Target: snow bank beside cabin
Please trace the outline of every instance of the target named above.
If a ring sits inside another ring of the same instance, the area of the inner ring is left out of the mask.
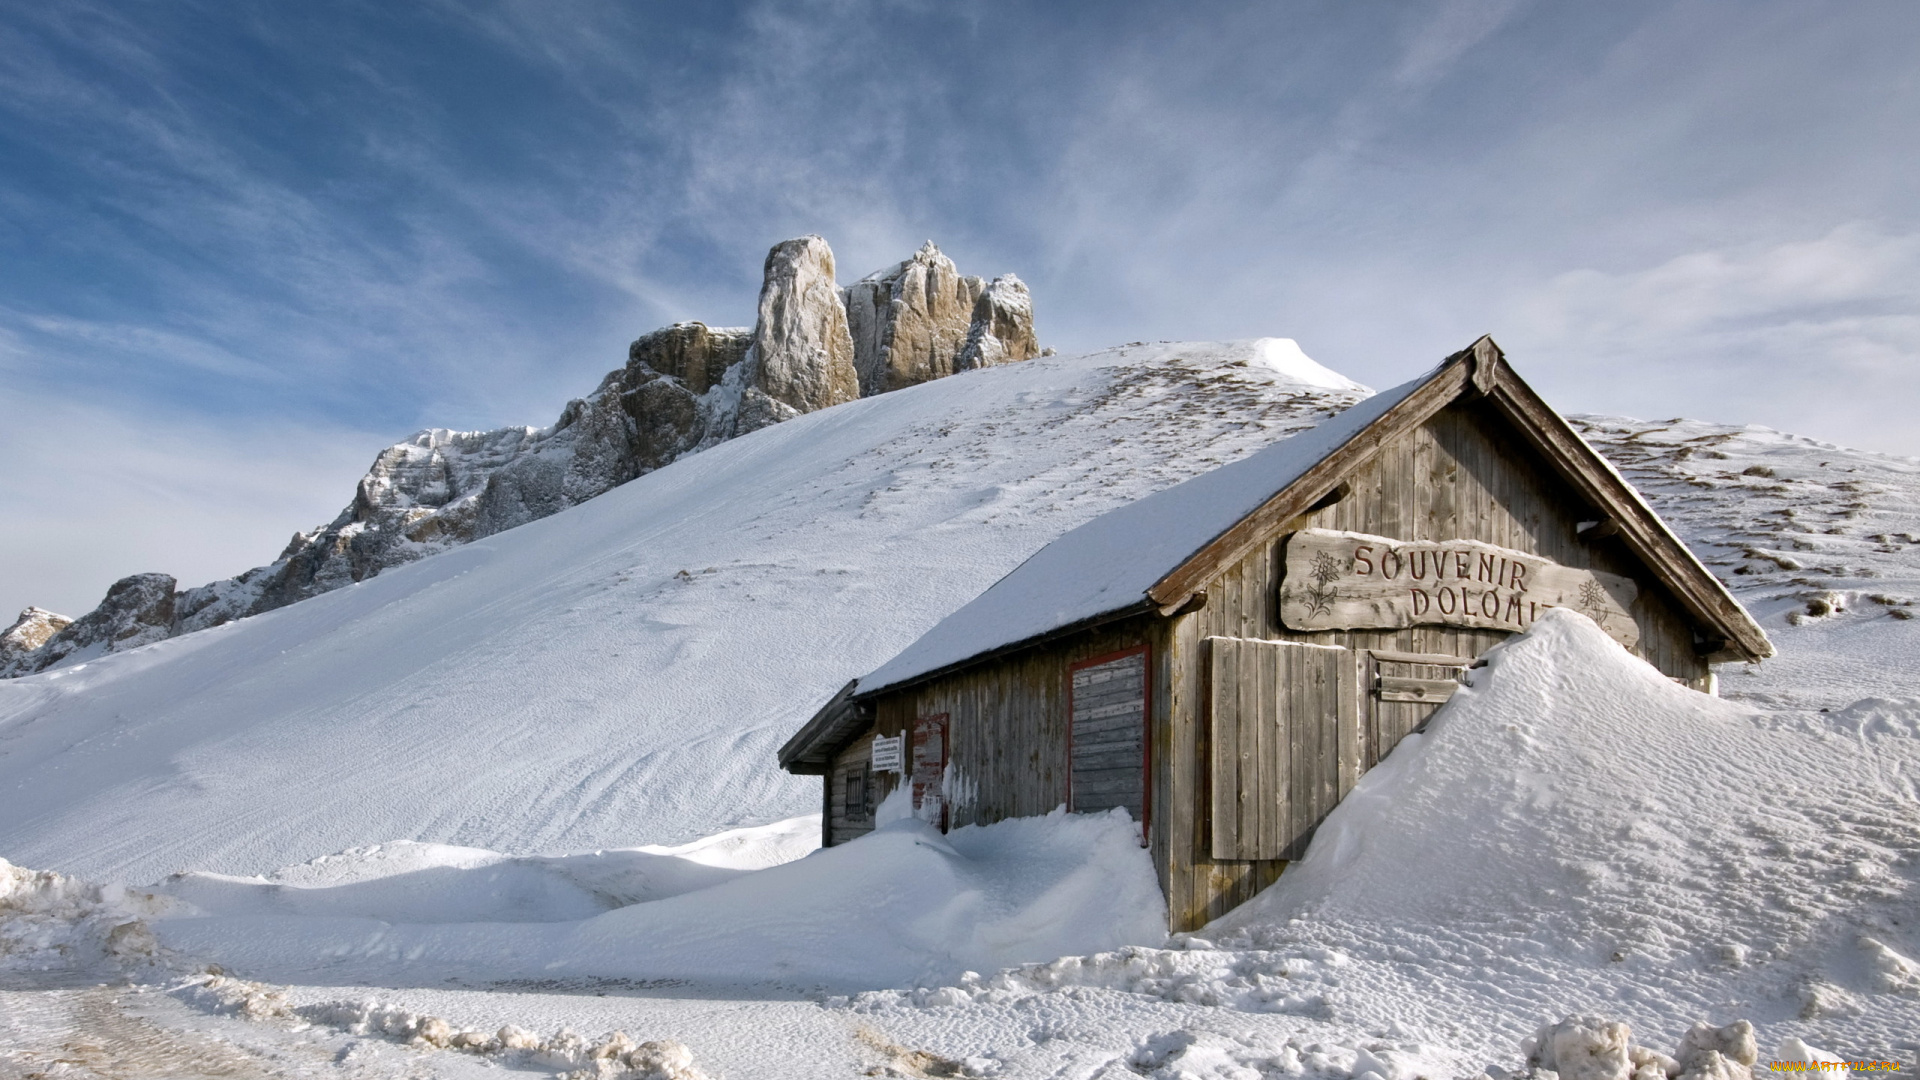
[[[155,888],[208,914],[360,917],[404,923],[557,922],[585,919],[620,907],[704,889],[805,855],[819,847],[820,818],[816,813],[758,827],[732,830],[677,847],[653,846],[554,856],[511,856],[483,849],[404,841],[354,849],[256,877],[182,871]]]
[[[1619,647],[1582,615],[1559,610],[1498,648],[1422,734],[1402,743],[1323,824],[1305,859],[1262,895],[1203,932],[1202,937],[1260,950],[1330,947],[1357,963],[1327,994],[1329,1012],[1444,1028],[1465,1023],[1517,1040],[1529,1024],[1582,1013],[1616,1014],[1659,1041],[1675,1040],[1696,1020],[1752,1019],[1769,1041],[1791,1036],[1824,1046],[1879,1050],[1914,1048],[1920,1017],[1920,823],[1913,782],[1920,758],[1908,729],[1889,725],[1802,726],[1682,688]]]
[[[1123,815],[1073,816],[1057,814],[941,833],[914,819],[898,821],[858,841],[691,891],[598,912],[581,910],[594,896],[530,885],[526,860],[508,860],[455,868],[459,876],[434,881],[443,909],[423,905],[416,869],[328,886],[292,887],[191,875],[160,886],[197,910],[155,925],[168,948],[256,978],[278,981],[424,985],[542,980],[682,980],[699,984],[775,984],[860,989],[952,980],[968,969],[981,970],[1164,940],[1164,901],[1135,825]]]

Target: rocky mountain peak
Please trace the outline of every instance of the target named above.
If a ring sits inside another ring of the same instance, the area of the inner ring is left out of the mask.
[[[722,381],[727,370],[743,358],[753,336],[752,328],[711,328],[699,321],[677,323],[643,336],[630,345],[626,383],[633,385],[646,381],[641,372],[677,379],[692,395],[702,395]],[[608,383],[624,373],[609,373]]]
[[[929,239],[911,258],[850,285],[843,294],[855,347],[855,363],[863,395],[881,393],[952,374],[973,333],[991,333],[978,325],[979,301],[989,287],[981,278],[961,275],[953,262]],[[1020,351],[1016,345],[998,350],[1009,355]],[[1031,338],[1030,313],[1025,337]]]
[[[1016,275],[1008,274],[996,278],[980,294],[973,309],[970,330],[963,348],[955,364],[956,370],[968,370],[1032,358],[1042,353],[1033,330],[1031,297],[1025,284]]]
[[[748,355],[748,392],[742,401],[735,433],[743,433],[793,416],[857,399],[861,394],[845,305],[836,282],[833,253],[824,238],[811,234],[775,245],[767,256],[752,343]]]
[[[694,321],[675,323],[632,341],[625,366],[609,372],[591,394],[569,402],[551,428],[511,427],[479,432],[427,429],[380,452],[341,513],[330,523],[296,535],[273,563],[176,594],[174,578],[158,574],[135,575],[116,584],[98,609],[74,622],[31,608],[0,640],[0,677],[18,675],[256,614],[371,577],[386,569],[553,514],[716,443],[808,412],[962,371],[1037,356],[1030,298],[1017,277],[964,277],[931,240],[903,261],[843,289],[836,283],[834,253],[822,237],[809,235],[775,244],[766,257],[754,328],[722,328]]]

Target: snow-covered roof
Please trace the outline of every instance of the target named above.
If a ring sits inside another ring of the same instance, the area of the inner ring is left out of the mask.
[[[1115,509],[1055,539],[968,604],[948,616],[894,658],[858,682],[857,693],[862,696],[908,682],[996,650],[1110,614],[1146,605],[1147,590],[1413,393],[1433,376],[1431,371],[1400,386],[1375,394],[1316,426],[1275,443],[1246,457]]]

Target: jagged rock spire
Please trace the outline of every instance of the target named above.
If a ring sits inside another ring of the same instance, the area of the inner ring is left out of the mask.
[[[815,234],[775,244],[766,258],[753,341],[748,354],[749,399],[742,402],[738,434],[807,412],[857,399],[861,395],[845,307],[835,280],[834,256],[826,241]]]

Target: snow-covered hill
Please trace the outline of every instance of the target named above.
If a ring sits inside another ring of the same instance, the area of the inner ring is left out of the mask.
[[[1648,422],[1614,417],[1573,417],[1576,427],[1626,475],[1764,625],[1780,652],[1764,664],[1723,669],[1723,693],[1772,707],[1813,710],[1838,709],[1870,695],[1920,699],[1912,664],[1920,651],[1920,511],[1920,460],[1859,451],[1758,426],[1730,426],[1687,420]]]
[[[1300,868],[1204,933],[1160,940],[1151,878],[1123,823],[1060,815],[935,836],[911,820],[800,862],[818,789],[774,770],[773,748],[847,677],[870,669],[1056,534],[1105,509],[1286,436],[1364,394],[1279,339],[1133,347],[976,372],[813,413],[681,461],[574,509],[270,614],[0,685],[0,857],[95,877],[96,884],[0,868],[0,1068],[92,1067],[99,1076],[159,1074],[159,1063],[218,1061],[227,1075],[468,1076],[533,1067],[624,1077],[922,1075],[1358,1080],[1513,1074],[1523,1037],[1572,1013],[1630,1020],[1640,1055],[1606,1022],[1560,1028],[1560,1041],[1595,1052],[1587,1080],[1745,1080],[1753,1057],[1915,1060],[1920,1025],[1914,772],[1920,727],[1920,464],[1750,427],[1574,418],[1755,611],[1780,650],[1768,663],[1721,669],[1726,702],[1678,688],[1569,613],[1512,642],[1333,814]],[[208,961],[285,988],[192,972]],[[631,850],[774,820],[683,847]],[[117,887],[180,869],[150,894]]]
[[[140,882],[180,869],[258,873],[365,844],[405,838],[524,854],[680,841],[815,810],[818,784],[779,772],[774,749],[847,679],[873,668],[1057,534],[1111,507],[1255,449],[1355,401],[1364,390],[1307,359],[1289,340],[1141,346],[978,370],[812,413],[719,445],[563,512],[273,612],[0,685],[0,853],[17,863]]]

